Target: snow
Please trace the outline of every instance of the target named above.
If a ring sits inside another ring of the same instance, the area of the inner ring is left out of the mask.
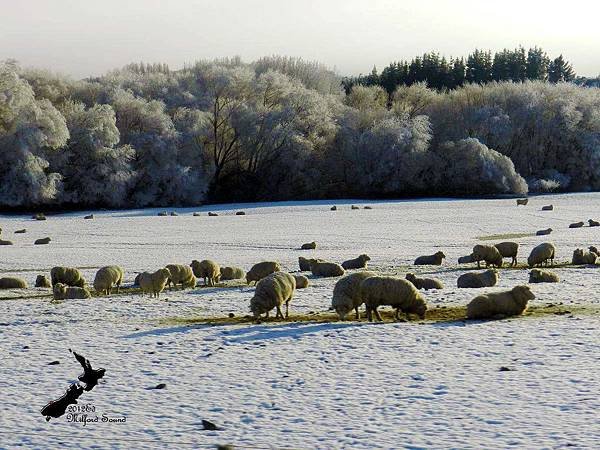
[[[51,303],[44,289],[0,291],[0,390],[2,397],[0,447],[55,448],[195,448],[227,443],[242,448],[550,448],[595,446],[600,436],[598,377],[600,366],[600,317],[590,314],[533,316],[492,322],[424,322],[372,324],[361,322],[244,324],[221,326],[172,324],[175,317],[218,317],[246,315],[254,287],[234,287],[165,292],[159,301],[135,294]],[[568,229],[568,223],[599,217],[600,193],[532,197],[527,207],[516,207],[514,199],[460,200],[293,202],[177,209],[178,217],[156,217],[160,210],[94,211],[95,220],[83,220],[84,212],[48,216],[48,221],[36,222],[28,216],[0,216],[3,237],[16,244],[0,248],[0,276],[23,276],[32,286],[36,276],[56,265],[79,266],[90,282],[99,266],[114,264],[124,266],[128,284],[140,270],[154,270],[166,264],[207,258],[246,269],[260,260],[278,260],[285,270],[296,271],[298,256],[315,256],[340,262],[366,252],[372,257],[370,268],[403,275],[410,269],[440,278],[447,286],[443,291],[424,293],[431,306],[465,304],[476,294],[510,287],[528,280],[527,270],[502,270],[498,287],[482,290],[454,288],[460,271],[455,259],[470,252],[478,237],[511,233],[530,233],[552,226],[551,236],[518,238],[521,263],[534,245],[547,241],[556,243],[559,261],[568,261],[574,249],[600,244],[599,228]],[[93,391],[82,394],[79,404],[93,404],[97,416],[126,417],[126,423],[68,423],[66,416],[46,422],[38,411],[50,400],[59,397],[82,370],[67,349],[71,348],[89,358],[93,365],[107,368],[107,376]],[[600,282],[597,268],[556,268],[562,283],[531,285],[537,297],[532,304],[599,305]],[[311,279],[311,287],[298,291],[290,306],[291,314],[327,311],[335,279]],[[415,257],[442,249],[449,258],[442,267],[409,267]],[[202,418],[221,426],[221,431],[202,431]],[[297,251],[300,244],[316,240],[316,251]],[[49,236],[53,239],[48,246],[33,246],[34,239]],[[371,205],[373,210],[350,210],[350,204]],[[553,212],[541,212],[541,205],[553,203]],[[27,234],[12,234],[19,228],[27,228]],[[219,217],[207,217],[208,210],[220,213]],[[149,389],[164,382],[166,389]],[[339,211],[328,210],[335,203]]]

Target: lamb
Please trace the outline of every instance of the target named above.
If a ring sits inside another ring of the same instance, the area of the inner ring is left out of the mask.
[[[549,229],[539,230],[536,233],[537,236],[548,235],[553,231],[552,228],[547,228]]]
[[[78,269],[58,266],[52,268],[50,272],[51,276],[51,281],[53,286],[59,283],[64,284],[68,286],[85,287],[85,280]]]
[[[598,256],[595,252],[587,252],[581,249],[576,249],[573,254],[572,261],[572,265],[593,265],[597,264]]]
[[[0,245],[6,246],[9,245],[13,245],[13,242],[8,240],[4,240],[0,239]]]
[[[535,296],[527,285],[515,286],[512,290],[500,292],[484,294],[476,297],[467,305],[467,319],[498,319],[512,316],[521,315],[526,309],[529,300],[533,300]]]
[[[118,266],[106,266],[99,269],[96,274],[93,284],[94,289],[99,292],[110,296],[113,285],[116,286],[116,291],[118,293],[124,277],[124,270]]]
[[[309,280],[306,276],[302,275],[294,275],[294,277],[296,281],[296,289],[301,289],[305,288],[309,286]]]
[[[553,205],[545,205],[547,206],[543,206],[541,210],[544,211],[553,211]]]
[[[241,279],[245,277],[245,272],[243,269],[236,267],[224,267],[220,269],[220,280],[232,280]]]
[[[533,248],[528,258],[528,264],[531,269],[536,266],[540,266],[543,264],[548,265],[548,260],[553,266],[556,249],[552,243],[543,243]]]
[[[153,297],[158,298],[160,294],[164,289],[168,280],[171,278],[171,274],[168,268],[160,269],[153,273],[145,272],[139,274],[139,284],[141,288],[143,293],[149,293]]]
[[[26,281],[20,278],[16,277],[5,277],[0,279],[0,289],[25,289],[29,287]]]
[[[310,263],[313,262],[325,262],[324,260],[320,259],[308,259],[303,257],[299,257],[298,259],[299,263],[300,271],[310,271]]]
[[[538,269],[532,269],[530,273],[529,283],[555,283],[560,281],[558,275],[550,271]]]
[[[517,206],[521,205],[524,206],[528,204],[529,199],[525,198],[526,199],[518,199],[516,200],[517,204]]]
[[[189,266],[177,264],[170,264],[166,266],[171,275],[166,283],[170,286],[172,283],[175,288],[179,284],[181,284],[181,289],[188,288],[192,288],[196,287],[196,278],[191,267]],[[217,268],[218,271],[218,265]]]
[[[345,271],[342,266],[336,263],[328,262],[320,262],[315,260],[310,262],[310,268],[314,276],[329,277],[335,277],[344,275]]]
[[[441,265],[443,260],[447,256],[441,251],[437,251],[434,255],[420,256],[414,261],[414,265]]]
[[[440,280],[432,278],[420,278],[416,277],[414,273],[407,273],[405,278],[413,284],[416,288],[420,290],[422,289],[426,290],[435,289],[443,289],[444,287],[443,283]]]
[[[503,260],[502,255],[496,247],[492,245],[484,245],[478,244],[473,247],[472,257],[477,263],[478,269],[480,266],[480,261],[484,260],[487,266],[492,266],[501,267]]]
[[[360,319],[360,314],[358,309],[364,302],[361,292],[361,283],[366,279],[370,277],[377,276],[377,273],[369,271],[361,271],[346,276],[337,281],[334,287],[332,301],[332,307],[336,312],[341,320],[345,320],[345,316],[351,311],[355,311],[356,320]]]
[[[457,288],[476,288],[491,287],[496,285],[499,277],[497,269],[490,269],[483,272],[475,273],[466,273],[460,276],[457,280]]]
[[[250,301],[250,309],[257,320],[261,314],[265,314],[268,319],[269,313],[273,308],[277,308],[276,318],[284,318],[281,310],[281,306],[284,302],[286,306],[285,318],[289,318],[289,303],[293,296],[296,288],[296,279],[291,275],[284,272],[276,271],[261,279],[257,284],[254,295]]]
[[[50,237],[46,237],[44,238],[43,238],[35,240],[34,245],[45,245],[50,243],[51,242],[51,238]]]
[[[50,282],[45,275],[37,275],[35,283],[35,287],[49,288],[53,287],[52,286]]]
[[[596,227],[600,226],[600,222],[596,221],[592,219],[589,219],[588,222],[590,227]]]
[[[313,250],[317,248],[316,242],[313,241],[313,242],[302,244],[301,249],[302,250]]]
[[[365,302],[368,321],[373,322],[373,312],[378,321],[383,321],[377,309],[380,305],[389,305],[396,309],[395,317],[398,321],[400,311],[404,312],[409,320],[411,312],[417,315],[424,320],[427,307],[424,297],[419,292],[410,281],[396,277],[386,276],[374,276],[366,279],[362,282],[360,290],[361,295]]]
[[[219,282],[221,274],[220,266],[215,262],[211,260],[203,260],[201,261],[193,260],[190,266],[192,268],[194,275],[198,278],[203,278],[205,286],[215,286],[215,284]]]
[[[91,295],[88,289],[84,287],[71,287],[61,283],[58,283],[53,286],[53,292],[54,300],[77,299],[84,299],[91,298]]]
[[[576,223],[571,223],[569,226],[570,229],[578,228],[582,228],[584,226],[584,222],[581,221]]]
[[[511,266],[517,266],[517,257],[519,248],[519,244],[515,242],[502,242],[494,245],[497,249],[503,258],[512,258],[511,262]]]
[[[247,285],[253,282],[257,283],[263,278],[275,272],[282,271],[279,263],[272,261],[266,261],[255,264],[247,273],[246,278]]]
[[[465,264],[475,262],[475,261],[472,254],[464,256],[458,258],[458,263],[461,264]]]
[[[346,270],[353,269],[367,268],[367,263],[372,259],[367,255],[365,254],[361,254],[356,258],[344,261],[341,266]]]

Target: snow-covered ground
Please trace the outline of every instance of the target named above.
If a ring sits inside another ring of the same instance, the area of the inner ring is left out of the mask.
[[[600,369],[600,317],[591,314],[527,317],[494,322],[406,323],[369,324],[365,322],[243,324],[234,326],[178,325],[172,318],[240,316],[246,314],[253,287],[229,287],[167,292],[158,300],[134,294],[52,303],[44,289],[0,291],[0,399],[0,448],[195,448],[227,443],[242,448],[529,448],[596,447],[600,439],[600,398],[597,393]],[[569,223],[600,217],[600,194],[572,194],[532,198],[527,207],[517,207],[514,200],[459,200],[298,202],[177,209],[178,217],[156,217],[158,209],[94,213],[95,220],[83,220],[84,213],[58,214],[38,223],[25,216],[0,216],[3,237],[16,245],[0,247],[0,276],[22,276],[33,286],[36,276],[59,264],[80,267],[90,282],[98,267],[115,263],[125,268],[127,283],[141,270],[154,270],[168,263],[190,263],[192,259],[209,259],[246,268],[262,260],[278,260],[285,270],[296,271],[298,256],[313,255],[338,262],[368,252],[372,268],[404,276],[415,257],[442,249],[449,258],[440,268],[422,267],[415,271],[442,278],[448,288],[425,295],[431,306],[465,304],[476,294],[487,290],[456,289],[457,257],[467,254],[480,237],[555,229],[550,237],[521,237],[521,262],[537,242],[555,242],[559,260],[569,260],[574,248],[600,244],[600,228],[568,229]],[[67,349],[71,348],[90,358],[93,365],[108,369],[103,383],[80,397],[80,404],[92,404],[96,411],[87,416],[127,417],[125,423],[69,423],[66,416],[46,422],[39,411],[50,400],[59,397],[82,370]],[[564,268],[555,270],[563,280],[560,284],[533,285],[534,304],[559,303],[578,305],[600,304],[600,268]],[[335,279],[311,279],[312,286],[298,292],[291,305],[291,314],[327,311]],[[503,270],[497,290],[528,282],[528,270]],[[221,431],[202,431],[202,418],[216,423]],[[314,251],[297,251],[300,244],[315,240],[319,247]],[[51,236],[48,246],[33,246],[34,239]],[[350,210],[350,204],[371,205],[373,210]],[[553,203],[553,212],[541,212],[541,205]],[[208,210],[219,212],[219,217],[206,217]],[[202,211],[202,217],[192,217],[192,211]],[[161,383],[166,389],[149,389]],[[24,227],[27,234],[13,234]],[[243,208],[245,216],[233,215]],[[335,203],[339,211],[328,210]]]

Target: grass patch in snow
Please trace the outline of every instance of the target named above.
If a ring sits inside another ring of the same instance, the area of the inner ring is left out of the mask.
[[[496,234],[480,236],[477,236],[476,239],[482,241],[486,241],[506,239],[517,239],[527,237],[533,237],[537,235],[534,233],[507,233],[505,234]]]

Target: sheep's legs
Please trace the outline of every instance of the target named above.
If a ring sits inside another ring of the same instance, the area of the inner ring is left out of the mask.
[[[370,307],[368,307],[366,308],[367,318],[369,322],[373,322],[372,311]]]
[[[289,298],[286,302],[286,309],[285,318],[288,319],[289,317],[289,304],[290,300]]]
[[[276,318],[281,318],[283,319],[284,317],[282,312],[281,309],[280,305],[277,305],[276,307],[277,311]]]
[[[377,319],[379,322],[383,322],[383,320],[376,306],[373,310]]]
[[[360,314],[357,306],[355,309],[356,316],[356,320],[359,320],[360,318]]]

